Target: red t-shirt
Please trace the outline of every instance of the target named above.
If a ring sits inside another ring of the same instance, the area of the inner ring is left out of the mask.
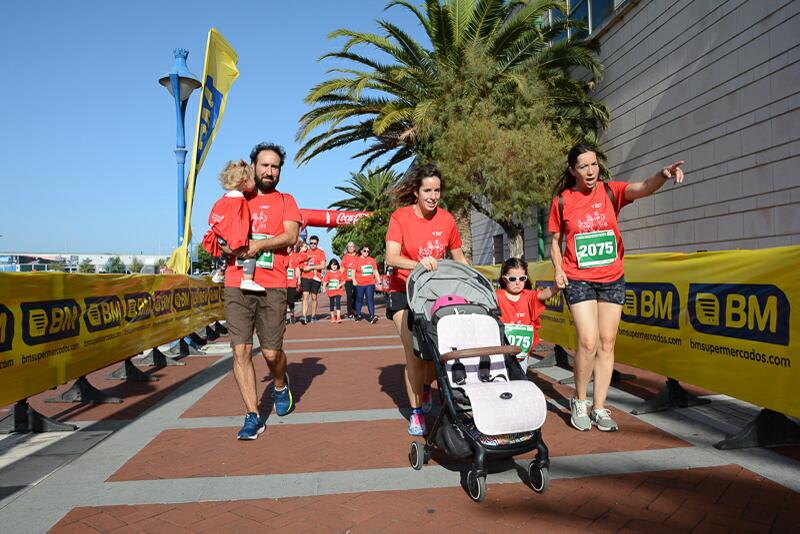
[[[614,205],[612,205],[607,192],[600,183],[591,191],[586,193],[567,190],[562,193],[563,203],[563,225],[559,213],[558,198],[554,196],[549,217],[548,230],[552,233],[561,232],[566,246],[563,255],[562,267],[568,279],[596,282],[612,282],[623,276],[624,272],[623,258],[624,250],[616,214],[625,206],[632,202],[625,199],[625,192],[628,182],[605,182],[614,194]],[[601,230],[613,230],[616,242],[617,255],[613,263],[606,265],[579,269],[574,236]]]
[[[297,286],[299,277],[296,270],[297,266],[297,253],[291,252],[286,259],[287,273],[286,288],[292,288]]]
[[[387,242],[395,242],[401,244],[401,256],[418,262],[423,257],[432,257],[437,260],[445,258],[446,251],[461,248],[462,242],[454,219],[450,213],[439,207],[431,219],[419,217],[414,213],[413,204],[395,210],[390,219],[386,238]],[[389,292],[406,292],[406,283],[410,270],[394,268]]]
[[[373,257],[368,256],[365,258],[361,256],[357,256],[355,264],[355,286],[363,286],[374,285],[376,282],[376,274],[378,273],[378,269],[376,261]]]
[[[350,254],[345,252],[341,259],[341,267],[343,271],[345,271],[347,278],[352,281],[355,275],[355,265],[358,255],[359,254]]]
[[[208,222],[214,234],[225,240],[230,248],[235,250],[247,245],[250,226],[250,210],[243,194],[237,191],[227,193],[217,200],[210,211]]]
[[[267,194],[246,195],[247,201],[251,216],[251,224],[250,229],[251,237],[256,234],[273,236],[277,236],[284,232],[284,221],[301,222],[300,212],[292,195],[274,191]],[[287,256],[286,247],[282,246],[278,249],[272,251],[272,268],[262,268],[257,266],[253,280],[264,288],[285,288],[287,283],[286,269],[287,265]],[[241,283],[243,268],[235,264],[235,258],[230,257],[225,279],[225,287],[239,287]],[[270,256],[263,253],[261,257]]]
[[[326,257],[324,251],[318,247],[316,250],[309,249],[303,257],[301,266],[325,266],[326,262]],[[308,279],[322,280],[322,270],[301,271],[301,277]]]
[[[505,324],[518,324],[532,326],[534,333],[533,343],[531,349],[539,343],[538,331],[540,327],[540,315],[546,306],[539,300],[539,291],[524,289],[516,302],[509,299],[504,289],[497,289],[496,294],[498,303],[501,313],[501,321]]]
[[[328,270],[322,280],[322,285],[329,297],[344,295],[344,285],[346,281],[346,274],[341,269],[334,271]]]

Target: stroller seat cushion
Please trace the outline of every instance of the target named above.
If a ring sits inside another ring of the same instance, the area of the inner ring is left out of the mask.
[[[502,345],[498,323],[494,318],[488,315],[473,314],[456,314],[443,317],[439,320],[437,325],[438,345],[439,353],[443,354],[455,350]]]
[[[547,410],[545,397],[539,388],[531,382],[524,380],[514,380],[509,382],[501,381],[466,384],[454,387],[462,390],[469,399],[475,426],[481,433],[494,436],[515,433],[528,432],[539,429],[544,423]]]

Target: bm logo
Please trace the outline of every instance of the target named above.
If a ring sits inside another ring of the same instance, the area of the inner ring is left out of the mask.
[[[157,317],[172,313],[172,302],[173,296],[171,290],[158,290],[153,293],[153,300],[152,304],[153,308],[153,314]]]
[[[84,317],[85,324],[89,332],[96,332],[120,326],[125,315],[122,302],[120,298],[116,296],[105,296],[103,297],[88,297],[84,299],[86,310]]]
[[[622,310],[622,319],[627,322],[674,329],[679,329],[680,298],[677,288],[671,283],[636,283],[626,282],[625,303]]]
[[[688,307],[692,327],[699,332],[721,336],[745,339],[780,345],[789,345],[790,304],[786,296],[777,286],[766,284],[690,284]]]
[[[0,303],[0,351],[6,351],[11,350],[14,336],[14,317],[10,309]]]
[[[185,311],[191,309],[191,293],[189,288],[176,288],[173,292],[173,309],[177,311]]]
[[[136,322],[150,318],[152,314],[152,298],[150,294],[151,293],[144,292],[140,293],[128,294],[124,296],[125,303],[126,319],[128,323]]]
[[[555,296],[550,298],[545,301],[545,309],[551,311],[560,313],[563,312],[563,304],[562,293],[559,293]],[[538,289],[542,289],[552,287],[555,283],[551,280],[536,280],[534,286]]]
[[[74,299],[59,300],[21,303],[23,338],[24,342],[29,345],[34,345],[76,336],[80,335],[80,327],[81,307]]]

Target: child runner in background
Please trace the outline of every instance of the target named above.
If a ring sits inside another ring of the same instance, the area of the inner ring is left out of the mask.
[[[347,277],[345,272],[341,270],[339,262],[335,259],[331,259],[327,266],[327,271],[322,280],[322,286],[329,298],[330,302],[330,306],[331,323],[341,323],[341,299],[344,294],[344,290]]]
[[[205,234],[202,243],[203,248],[212,255],[221,259],[220,266],[212,279],[216,283],[224,282],[224,273],[229,261],[228,255],[222,252],[219,245],[228,246],[232,251],[248,246],[248,237],[250,229],[250,211],[243,193],[253,191],[255,185],[253,168],[243,160],[229,161],[219,175],[220,185],[227,191],[213,206],[209,216],[210,229]],[[256,258],[236,259],[245,267],[240,287],[244,290],[264,292],[264,288],[253,281],[256,265]]]
[[[501,320],[505,326],[505,333],[509,343],[520,347],[521,351],[516,357],[524,372],[527,372],[529,355],[534,347],[539,343],[538,330],[540,323],[539,317],[544,308],[544,301],[561,292],[555,285],[541,290],[532,290],[527,274],[527,262],[518,258],[509,258],[502,265],[499,282],[501,288],[497,290],[496,294],[501,313]]]
[[[287,281],[286,285],[287,291],[287,306],[286,323],[289,324],[293,323],[295,319],[294,312],[294,308],[297,297],[297,287],[299,283],[299,270],[297,264],[297,254],[296,250],[299,250],[300,244],[287,247],[288,256],[287,257]]]

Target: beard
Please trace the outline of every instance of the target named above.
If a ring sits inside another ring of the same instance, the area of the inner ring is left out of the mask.
[[[279,181],[279,177],[274,180],[257,178],[256,179],[256,186],[259,192],[264,194],[269,193],[275,190],[277,185]]]

